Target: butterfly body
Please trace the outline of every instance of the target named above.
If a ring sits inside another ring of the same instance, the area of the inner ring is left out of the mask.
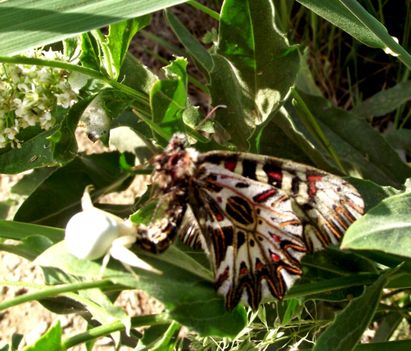
[[[364,204],[356,189],[343,179],[312,167],[276,158],[236,152],[213,151],[201,154],[185,146],[185,137],[177,133],[171,140],[165,151],[154,159],[153,181],[158,185],[162,209],[158,219],[146,227],[141,227],[139,231],[141,247],[153,251],[160,252],[167,248],[174,239],[189,205],[194,215],[199,229],[182,236],[183,242],[199,242],[195,235],[200,235],[209,253],[215,275],[217,291],[225,296],[227,308],[231,309],[242,302],[256,309],[261,302],[272,297],[280,299],[302,273],[300,261],[306,252],[320,249],[338,241],[350,224],[363,213]]]

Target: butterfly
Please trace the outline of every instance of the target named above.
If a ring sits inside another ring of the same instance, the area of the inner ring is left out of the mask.
[[[301,259],[307,253],[338,243],[346,230],[364,211],[364,203],[358,191],[344,179],[313,167],[282,159],[239,152],[214,151],[199,153],[195,149],[186,147],[187,142],[184,135],[178,133],[173,136],[164,151],[153,159],[152,181],[157,187],[159,203],[156,219],[146,226],[141,224],[138,228],[138,242],[141,247],[152,252],[162,252],[174,242],[188,208],[192,211],[194,224],[200,230],[188,230],[182,236],[182,241],[195,246],[204,246],[209,255],[214,274],[217,291],[224,296],[227,309],[232,309],[241,302],[257,309],[260,303],[273,298],[282,299],[286,292],[302,274]]]

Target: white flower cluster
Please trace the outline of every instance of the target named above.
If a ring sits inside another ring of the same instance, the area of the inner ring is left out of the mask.
[[[20,147],[20,143],[16,136],[19,132],[28,127],[33,126],[39,126],[42,130],[47,130],[53,127],[56,121],[52,114],[57,106],[67,108],[73,105],[77,100],[77,95],[71,86],[68,81],[69,72],[59,68],[22,64],[12,64],[0,63],[0,149],[9,145],[12,147]],[[60,52],[35,50],[29,53],[26,57],[41,58],[50,60],[67,61],[64,56]]]

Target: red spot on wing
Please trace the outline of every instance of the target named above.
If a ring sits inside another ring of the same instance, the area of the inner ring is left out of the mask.
[[[280,261],[280,257],[276,254],[275,253],[271,253],[271,260],[274,262],[278,262]]]
[[[248,270],[247,267],[244,266],[240,268],[240,272],[238,273],[241,275],[246,275],[248,274]]]
[[[308,186],[308,190],[309,194],[311,197],[315,195],[318,189],[316,183],[322,179],[324,177],[320,175],[308,175],[307,178]]]
[[[228,159],[229,160],[225,160],[224,164],[224,168],[225,168],[233,172],[235,170],[237,163],[237,161],[236,160]]]
[[[277,190],[273,188],[271,188],[253,197],[253,200],[258,203],[264,202],[265,201],[269,198],[273,196],[277,193]]]
[[[268,171],[267,174],[269,178],[271,178],[277,182],[281,182],[283,176],[281,171]]]
[[[269,233],[274,241],[277,242],[281,242],[281,240],[280,236],[277,235],[273,233],[269,232]]]

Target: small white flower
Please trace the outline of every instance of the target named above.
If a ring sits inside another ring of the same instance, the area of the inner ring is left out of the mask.
[[[64,108],[70,108],[77,100],[76,90],[75,92],[68,82],[69,73],[59,68],[32,65],[12,64],[0,64],[0,119],[7,118],[7,122],[0,126],[0,134],[4,137],[0,143],[0,148],[7,146],[7,141],[13,147],[20,147],[18,140],[14,137],[15,132],[9,130],[5,131],[4,127],[9,127],[13,124],[18,130],[37,125],[46,130],[54,126],[56,120],[52,115],[58,105]],[[52,60],[65,60],[64,55],[59,52],[55,52],[51,50],[46,51],[32,50],[28,52],[27,57],[37,57],[46,58]]]

